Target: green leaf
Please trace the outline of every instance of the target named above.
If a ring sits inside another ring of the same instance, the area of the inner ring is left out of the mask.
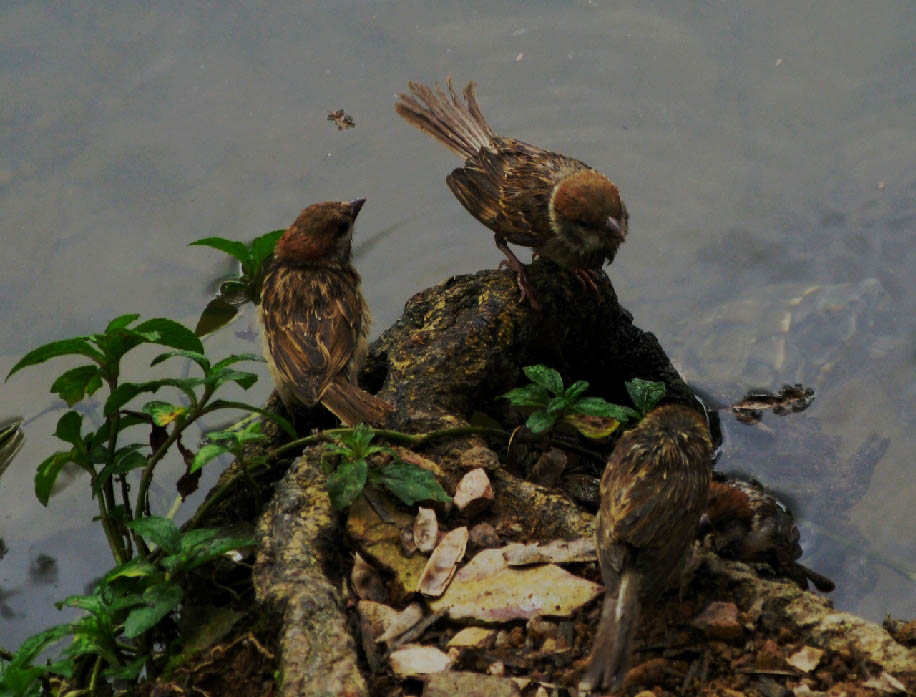
[[[217,536],[212,539],[198,542],[194,544],[185,545],[183,540],[182,560],[181,567],[182,571],[188,571],[219,557],[232,550],[256,545],[258,540],[248,537],[223,537]],[[218,534],[217,530],[212,531]]]
[[[84,454],[86,453],[86,445],[81,434],[81,429],[83,417],[77,412],[71,410],[62,415],[58,421],[54,435],[60,439],[74,446],[77,452]]]
[[[233,354],[217,362],[213,367],[214,371],[224,368],[232,364],[243,361],[266,362],[265,358],[262,355],[250,353],[243,354]]]
[[[24,668],[42,651],[51,644],[72,633],[70,623],[57,625],[42,631],[24,640],[9,663],[9,667]]]
[[[241,402],[222,400],[215,400],[209,403],[208,411],[225,408],[232,408],[254,412],[259,414],[269,419],[275,423],[293,438],[297,438],[297,433],[288,420],[273,412]]]
[[[190,396],[193,395],[193,389],[204,383],[204,378],[187,378],[181,379],[168,378],[141,383],[125,382],[118,386],[108,397],[103,408],[104,417],[110,416],[132,399],[142,393],[155,393],[161,388],[167,386],[177,387]]]
[[[190,330],[183,325],[167,318],[154,318],[143,322],[134,329],[139,332],[155,332],[159,333],[159,338],[152,342],[181,350],[191,351],[204,354],[205,350],[199,338]]]
[[[235,382],[240,385],[243,389],[249,389],[258,379],[256,374],[243,371],[236,371],[228,368],[224,368],[218,371],[214,369],[213,372],[204,379],[206,384],[213,384],[218,387],[228,382]]]
[[[188,411],[187,407],[173,405],[169,403],[160,401],[150,401],[141,408],[142,412],[149,415],[152,419],[154,424],[158,426],[166,426]]]
[[[91,358],[98,363],[104,363],[106,357],[90,344],[87,337],[79,337],[47,343],[31,351],[16,363],[6,376],[6,380],[21,369],[45,362],[51,358],[68,355],[83,355]]]
[[[116,474],[123,475],[135,469],[145,468],[148,463],[147,457],[134,449],[119,456],[107,463],[99,473],[93,478],[92,489],[93,497],[99,495],[106,481]],[[138,447],[146,447],[142,444],[134,444]]]
[[[106,327],[105,333],[111,333],[124,328],[140,317],[140,314],[124,314],[112,319]]]
[[[535,434],[541,433],[546,431],[553,427],[558,418],[558,414],[549,414],[545,411],[539,410],[530,414],[525,424],[531,432]]]
[[[194,331],[198,337],[202,337],[219,329],[228,324],[239,312],[239,307],[229,302],[221,296],[211,299],[201,314]]]
[[[432,472],[415,465],[396,460],[383,467],[381,471],[381,482],[397,497],[408,506],[423,501],[436,501],[447,502],[451,500],[442,487]]]
[[[218,444],[206,444],[201,447],[196,454],[192,465],[190,469],[190,473],[194,473],[210,461],[224,453],[231,452],[229,448]]]
[[[285,232],[285,228],[269,232],[254,239],[251,243],[251,252],[252,260],[256,265],[260,265],[269,257],[273,254],[277,242]]]
[[[654,408],[664,395],[666,390],[665,383],[635,378],[625,384],[627,391],[633,403],[642,417]]]
[[[172,521],[161,517],[150,516],[135,519],[127,522],[127,526],[137,532],[147,541],[159,546],[165,553],[174,554],[180,549],[180,531]]]
[[[533,382],[545,388],[555,395],[563,393],[563,385],[561,376],[557,371],[541,364],[537,365],[529,366],[523,368],[525,375]]]
[[[130,639],[138,636],[154,626],[166,615],[179,605],[183,597],[183,592],[177,584],[165,583],[150,587],[144,594],[144,600],[148,603],[147,607],[137,608],[130,613],[124,623],[124,636]]]
[[[134,559],[116,567],[105,575],[104,579],[107,583],[119,578],[139,578],[146,577],[160,573],[156,566],[142,559]]]
[[[355,461],[346,461],[340,464],[334,472],[327,477],[327,490],[333,507],[340,512],[350,506],[361,493],[367,480],[368,464],[363,458]]]
[[[94,365],[87,365],[71,369],[59,376],[51,386],[51,392],[58,395],[71,407],[85,397],[91,395],[102,386],[102,378],[98,367]]]
[[[123,666],[110,667],[103,670],[102,675],[107,678],[115,680],[135,680],[141,673],[149,659],[148,655],[143,655]]]
[[[509,400],[513,406],[522,407],[526,406],[541,407],[545,406],[550,398],[548,392],[544,387],[535,384],[531,384],[524,387],[514,389],[500,396]]]
[[[567,399],[562,396],[551,398],[545,411],[549,414],[559,414],[567,408],[568,404]]]
[[[588,389],[589,385],[588,381],[580,380],[571,385],[564,393],[564,397],[570,402],[578,397]]]
[[[210,363],[206,356],[202,353],[194,351],[181,350],[163,353],[155,357],[150,364],[151,367],[156,365],[172,357],[181,357],[188,358],[196,362],[202,369],[205,374],[210,372]]]
[[[213,236],[200,239],[190,243],[189,246],[207,246],[229,254],[242,263],[250,262],[252,257],[251,252],[246,244],[241,242],[216,236]]]
[[[586,397],[579,400],[571,409],[572,412],[576,413],[605,418],[612,418],[624,423],[631,419],[639,419],[640,415],[631,408],[607,402],[603,399],[598,397]]]
[[[69,462],[74,461],[75,452],[71,451],[59,451],[50,456],[37,466],[35,478],[35,492],[38,499],[44,506],[47,506],[52,489],[58,475],[63,466]]]

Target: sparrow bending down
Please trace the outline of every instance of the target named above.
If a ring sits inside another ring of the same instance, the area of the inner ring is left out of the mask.
[[[712,443],[705,420],[698,412],[683,406],[671,405],[654,409],[634,428],[623,435],[613,450],[601,479],[597,537],[598,558],[606,590],[600,619],[588,665],[579,686],[580,693],[597,688],[616,690],[622,685],[627,669],[633,636],[638,625],[641,603],[651,601],[677,581],[696,537],[698,525],[706,505],[712,470]]]
[[[574,272],[581,282],[596,291],[595,273],[606,261],[611,262],[628,232],[628,213],[615,184],[602,173],[575,159],[509,138],[498,137],[483,117],[476,98],[476,85],[472,80],[464,89],[464,104],[456,96],[451,79],[447,78],[448,95],[437,84],[434,89],[416,82],[409,82],[409,94],[400,94],[395,105],[396,112],[414,126],[432,136],[465,160],[464,166],[454,169],[446,178],[447,184],[460,203],[476,218],[495,233],[496,246],[506,255],[508,265],[516,271],[520,292],[538,309],[524,266],[509,248],[507,242],[532,248],[535,252]]]
[[[360,277],[351,263],[351,244],[354,220],[366,199],[358,199],[350,202],[330,202],[314,204],[304,209],[276,244],[273,259],[263,281],[259,314],[263,328],[264,352],[278,392],[289,414],[293,415],[296,404],[310,407],[320,402],[347,426],[362,422],[377,425],[383,423],[392,405],[358,388],[357,377],[367,355],[367,336],[371,320],[369,309],[360,289]]]

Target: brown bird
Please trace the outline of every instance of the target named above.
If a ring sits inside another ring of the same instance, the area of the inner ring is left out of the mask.
[[[320,402],[347,426],[362,422],[380,424],[392,406],[357,387],[357,377],[367,355],[367,336],[371,320],[369,309],[360,289],[360,277],[351,263],[351,244],[354,220],[366,199],[359,199],[349,202],[330,202],[315,204],[304,209],[276,244],[273,261],[263,281],[259,314],[262,323],[266,357],[279,395],[291,416],[297,405],[310,407]]]
[[[534,308],[539,309],[523,265],[509,248],[507,242],[531,248],[566,269],[572,270],[583,283],[596,291],[595,270],[614,259],[618,246],[625,240],[628,228],[628,213],[615,184],[603,174],[578,160],[513,139],[497,136],[484,119],[476,98],[476,84],[470,81],[464,90],[464,104],[456,95],[451,80],[447,78],[448,95],[436,84],[435,89],[415,82],[409,82],[409,94],[400,94],[395,106],[396,112],[417,128],[427,133],[466,160],[464,166],[453,170],[445,179],[453,194],[474,217],[495,232],[496,245],[506,255],[509,266],[515,270],[523,300],[526,296]]]
[[[633,636],[639,620],[640,604],[654,598],[679,579],[685,561],[696,537],[698,524],[705,507],[710,483],[712,443],[705,420],[698,412],[682,406],[670,405],[654,409],[634,428],[623,435],[611,455],[602,477],[597,536],[598,557],[606,590],[600,621],[587,668],[578,688],[587,692],[595,688],[619,689],[627,669]]]

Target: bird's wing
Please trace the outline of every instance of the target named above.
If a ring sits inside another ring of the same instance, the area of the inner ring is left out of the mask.
[[[347,270],[305,269],[277,266],[265,278],[261,309],[266,346],[280,379],[286,382],[296,399],[307,405],[313,405],[319,400],[328,383],[340,374],[346,372],[363,335],[364,308],[356,274]]]

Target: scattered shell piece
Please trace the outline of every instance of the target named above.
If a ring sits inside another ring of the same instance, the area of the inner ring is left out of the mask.
[[[469,515],[474,515],[484,510],[492,504],[494,497],[494,493],[488,477],[483,468],[477,468],[464,475],[457,486],[453,500],[458,509]]]
[[[873,688],[882,692],[906,692],[906,686],[888,672],[884,671],[876,678],[872,678],[862,683],[863,687]]]
[[[434,509],[420,507],[413,528],[413,539],[418,550],[425,554],[430,553],[435,547],[438,537],[438,524]]]
[[[555,563],[562,563],[596,561],[597,557],[594,536],[589,536],[568,541],[562,540],[555,540],[545,544],[533,543],[526,544],[516,543],[506,546],[503,550],[504,557],[508,566],[521,566],[548,562]]]
[[[401,677],[406,677],[436,673],[447,670],[451,664],[450,657],[436,647],[416,645],[407,645],[392,652],[389,658],[389,662],[393,672]]]
[[[355,593],[360,599],[374,601],[379,603],[387,601],[387,591],[384,583],[375,569],[366,562],[360,554],[356,553],[354,559],[354,565],[351,572],[351,581]]]
[[[459,695],[463,697],[518,697],[520,693],[519,689],[513,680],[474,672],[450,671],[432,674],[426,680],[426,684],[423,693],[423,697],[455,697]]]
[[[492,645],[497,633],[495,629],[489,629],[481,627],[468,627],[461,630],[447,643],[447,647],[473,648],[488,648]]]
[[[497,661],[490,664],[487,668],[487,675],[500,676],[500,677],[505,675],[505,666],[503,662]]]
[[[737,618],[738,611],[735,604],[730,602],[711,602],[691,623],[710,638],[726,641],[737,639],[742,635],[743,629]]]
[[[568,616],[599,595],[603,590],[602,586],[569,573],[555,565],[545,565],[533,568],[517,569],[507,567],[501,549],[488,549],[480,552],[456,574],[444,595],[429,604],[433,610],[446,609],[451,619],[473,619],[486,622],[502,622],[514,619],[528,619],[537,615]]]
[[[389,641],[396,638],[410,629],[424,618],[424,612],[422,606],[419,602],[414,602],[409,605],[403,610],[394,614],[388,621],[382,634],[378,637],[377,641]]]
[[[443,537],[433,551],[421,575],[417,585],[417,590],[425,595],[434,596],[442,595],[455,573],[457,564],[464,555],[469,535],[467,527],[460,527],[449,532]]]
[[[786,663],[792,667],[805,672],[809,672],[815,669],[819,664],[825,653],[823,650],[809,646],[805,646],[787,658]]]

